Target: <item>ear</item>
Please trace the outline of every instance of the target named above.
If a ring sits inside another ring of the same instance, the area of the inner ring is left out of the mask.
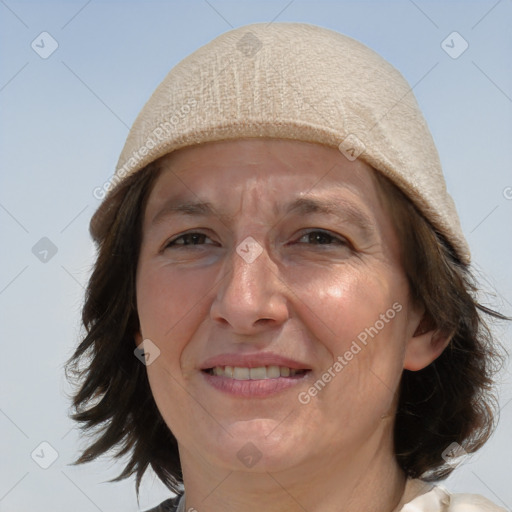
[[[143,341],[143,337],[139,329],[134,334],[134,338],[136,346],[139,347]]]
[[[423,317],[412,337],[408,340],[405,352],[404,369],[415,371],[421,370],[438,358],[450,342],[452,335],[443,333],[437,329],[432,321]]]

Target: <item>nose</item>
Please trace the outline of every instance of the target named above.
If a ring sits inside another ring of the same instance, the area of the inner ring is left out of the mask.
[[[261,245],[253,245],[252,250],[258,248],[255,260],[245,254],[239,245],[238,252],[234,249],[227,258],[226,267],[214,300],[211,307],[211,317],[214,322],[222,324],[223,327],[230,326],[233,331],[238,334],[254,335],[264,330],[282,325],[289,316],[287,296],[286,292],[288,288],[279,272],[278,266],[273,262],[268,253]]]

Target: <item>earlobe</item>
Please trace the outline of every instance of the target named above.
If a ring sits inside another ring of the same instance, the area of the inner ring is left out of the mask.
[[[408,341],[405,352],[404,369],[412,371],[418,371],[426,367],[439,357],[450,341],[452,336],[444,333],[436,329],[430,329],[425,332],[421,327],[423,323],[422,321],[412,337]]]
[[[139,330],[135,332],[134,337],[135,343],[138,348],[143,341],[143,337],[140,332]]]

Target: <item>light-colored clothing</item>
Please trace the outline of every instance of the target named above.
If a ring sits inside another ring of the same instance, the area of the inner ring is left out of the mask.
[[[408,480],[406,486],[403,497],[398,507],[394,512],[507,512],[506,509],[496,505],[487,499],[479,495],[471,494],[451,494],[442,486],[425,483],[420,480]],[[186,512],[185,507],[185,496],[183,495],[175,512]]]
[[[507,512],[505,508],[499,507],[487,499],[479,495],[471,494],[452,494],[442,486],[438,485],[429,484],[419,480],[408,480],[406,486],[402,500],[395,512]]]

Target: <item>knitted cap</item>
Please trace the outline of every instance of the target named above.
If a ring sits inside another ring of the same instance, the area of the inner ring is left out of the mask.
[[[138,115],[129,133],[114,176],[103,187],[108,193],[91,220],[90,230],[95,241],[100,242],[110,227],[125,191],[126,178],[160,157],[182,147],[208,142],[251,137],[268,137],[320,143],[339,149],[349,160],[361,159],[392,180],[413,202],[437,230],[445,236],[463,263],[470,263],[470,254],[453,201],[447,191],[438,154],[431,135],[409,84],[396,69],[371,49],[341,33],[309,24],[284,22],[267,24],[260,23],[243,26],[222,34],[181,61],[170,71]]]

